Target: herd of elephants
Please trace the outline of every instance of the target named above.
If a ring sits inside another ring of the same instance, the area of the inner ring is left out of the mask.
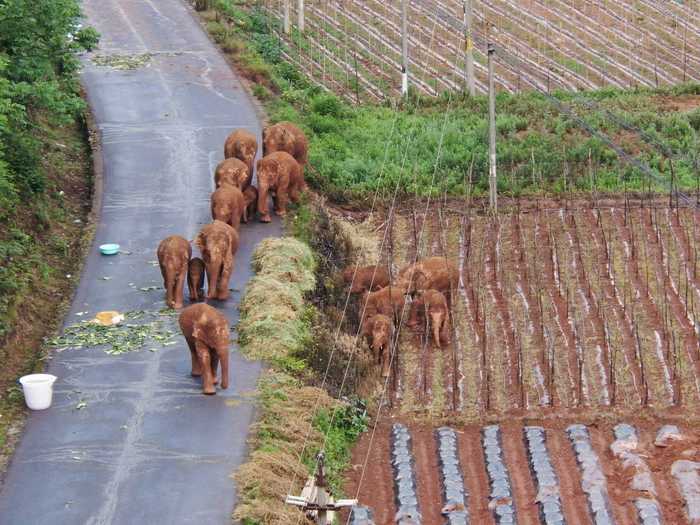
[[[226,300],[229,295],[229,283],[239,242],[240,224],[253,219],[257,212],[260,222],[271,222],[268,200],[272,197],[275,214],[285,217],[288,201],[297,202],[306,187],[303,172],[308,160],[308,141],[302,130],[291,122],[281,122],[264,128],[262,135],[263,157],[254,163],[258,148],[257,138],[247,130],[235,130],[227,137],[224,147],[224,160],[216,167],[214,175],[215,190],[211,195],[212,222],[202,227],[193,242],[201,253],[201,257],[192,257],[191,242],[178,234],[162,239],[156,251],[163,279],[167,306],[181,310],[179,324],[191,352],[193,377],[202,377],[203,394],[215,394],[217,384],[225,390],[229,385],[229,368],[230,326],[224,315],[203,300]],[[390,344],[406,306],[410,301],[409,327],[419,326],[422,318],[427,328],[431,326],[433,341],[437,347],[449,342],[448,322],[450,298],[459,281],[459,273],[455,264],[444,257],[429,257],[404,266],[392,284],[389,269],[381,265],[347,267],[343,273],[344,280],[349,284],[350,292],[363,294],[362,333],[381,367],[383,378],[390,374]],[[183,309],[185,280],[187,280],[190,301],[195,303]],[[257,179],[257,188],[252,184],[254,166]],[[220,381],[216,374],[221,363]],[[204,292],[205,276],[207,283],[206,299]]]

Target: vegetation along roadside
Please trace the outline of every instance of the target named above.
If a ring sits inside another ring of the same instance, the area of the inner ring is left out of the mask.
[[[90,236],[88,221],[91,204],[93,177],[87,127],[87,108],[79,90],[77,53],[92,48],[99,37],[92,28],[81,28],[80,4],[75,0],[8,0],[0,4],[0,358],[4,366],[0,370],[0,471],[2,471],[18,434],[24,412],[22,395],[15,381],[20,375],[42,368],[44,338],[56,330],[79,276],[81,261]]]

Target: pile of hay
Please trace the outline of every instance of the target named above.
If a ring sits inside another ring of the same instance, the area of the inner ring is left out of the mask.
[[[250,447],[254,450],[248,462],[241,467],[235,476],[240,497],[233,519],[266,525],[287,525],[293,523],[310,523],[297,508],[284,504],[284,498],[289,491],[296,495],[300,494],[309,474],[307,468],[300,459],[305,437],[309,436],[306,451],[320,449],[324,436],[312,427],[312,408],[318,403],[319,409],[331,409],[336,402],[321,389],[301,386],[294,380],[284,374],[268,371],[260,382],[262,410],[261,419],[254,427],[254,437]]]
[[[240,305],[241,317],[238,328],[240,348],[248,357],[273,361],[292,354],[309,339],[310,324],[304,320],[304,294],[315,288],[315,261],[312,253],[308,246],[294,238],[280,238],[263,240],[256,249],[252,259],[256,275],[247,286],[245,295]]]

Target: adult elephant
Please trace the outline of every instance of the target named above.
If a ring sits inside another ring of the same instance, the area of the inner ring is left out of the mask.
[[[203,393],[211,395],[216,393],[215,385],[219,382],[217,378],[217,372],[219,361],[221,365],[221,378],[220,385],[223,390],[229,387],[229,362],[230,326],[224,315],[214,308],[204,303],[200,303],[185,308],[180,315],[179,324],[190,350],[192,363],[191,376],[196,377],[202,377],[202,383]]]
[[[225,183],[211,194],[211,211],[212,219],[222,221],[239,231],[241,219],[245,213],[246,207],[245,200],[243,194],[239,188]]]
[[[166,238],[161,241],[157,249],[157,256],[166,292],[166,303],[169,307],[178,309],[182,308],[184,301],[183,294],[184,286],[188,271],[188,265],[191,255],[192,250],[189,242],[181,236],[175,235]]]
[[[228,184],[239,188],[243,190],[250,184],[252,169],[247,166],[244,162],[236,158],[228,158],[219,163],[215,170],[214,177],[215,187],[219,188],[224,184]]]
[[[273,152],[284,151],[295,157],[301,168],[300,172],[303,176],[303,170],[308,161],[308,140],[302,130],[293,123],[287,121],[283,121],[267,127],[263,129],[263,156],[266,156]]]
[[[201,229],[195,240],[195,244],[200,250],[205,264],[208,284],[207,299],[226,300],[229,296],[229,280],[233,271],[234,263],[234,257],[238,249],[239,241],[239,234],[234,228],[219,220],[215,220]]]
[[[241,161],[247,166],[249,178],[247,185],[252,180],[254,161],[257,151],[258,144],[255,135],[244,129],[237,129],[230,134],[225,141],[224,150],[224,158],[227,159],[235,158]]]
[[[299,202],[299,193],[301,189],[301,177],[299,163],[287,152],[279,151],[270,154],[261,159],[257,163],[258,195],[258,210],[261,222],[269,223],[271,219],[268,209],[268,195],[273,194],[276,215],[283,217],[286,213],[286,206],[290,199],[295,202]]]
[[[458,268],[454,262],[445,257],[438,256],[423,259],[413,264],[409,264],[401,269],[397,281],[397,286],[405,288],[408,293],[433,289],[444,293],[449,301],[453,290],[456,290],[459,285],[460,276]]]

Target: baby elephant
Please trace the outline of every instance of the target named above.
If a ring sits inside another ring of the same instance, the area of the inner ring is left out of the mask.
[[[197,302],[204,299],[205,263],[200,257],[196,257],[189,260],[187,279],[190,299],[190,301]]]
[[[243,215],[242,220],[245,223],[254,218],[256,213],[258,197],[258,191],[255,186],[249,185],[243,192],[244,202],[245,206]]]
[[[390,375],[391,355],[391,344],[393,336],[393,324],[391,319],[385,315],[377,314],[367,320],[363,327],[363,335],[367,338],[369,346],[377,358],[377,364],[381,365],[382,377],[387,377]]]
[[[157,249],[157,255],[164,282],[164,287],[166,291],[166,302],[169,307],[178,309],[183,307],[184,300],[183,295],[184,285],[188,269],[188,263],[191,256],[191,247],[189,242],[181,236],[174,235],[168,237],[161,241]]]
[[[213,220],[219,220],[239,230],[241,219],[245,213],[246,207],[243,194],[239,188],[225,183],[211,194],[211,214]]]
[[[223,390],[229,387],[229,361],[230,327],[228,322],[224,315],[214,308],[204,303],[189,306],[182,311],[179,318],[179,324],[191,352],[192,367],[191,376],[203,378],[203,393],[212,395],[216,393],[215,385],[219,382],[217,378],[218,363],[221,362],[221,378],[220,385]]]
[[[432,289],[423,291],[413,302],[411,306],[411,314],[406,326],[416,326],[419,322],[418,318],[420,312],[425,314],[424,320],[428,321],[431,329],[434,342],[437,348],[441,348],[441,343],[450,344],[450,338],[448,329],[449,311],[448,303],[443,293]]]
[[[351,265],[343,271],[343,278],[346,284],[351,284],[350,293],[362,293],[366,291],[376,291],[389,285],[389,273],[386,267],[381,265],[358,267]]]
[[[217,165],[214,176],[215,187],[219,188],[224,184],[228,184],[243,189],[249,184],[251,178],[249,169],[245,163],[236,158],[228,158]]]
[[[276,214],[281,217],[285,216],[287,204],[290,199],[298,203],[302,180],[299,163],[287,152],[279,151],[266,156],[257,162],[258,198],[258,210],[261,222],[268,223],[272,221],[268,209],[268,194],[274,194],[275,210]]]

